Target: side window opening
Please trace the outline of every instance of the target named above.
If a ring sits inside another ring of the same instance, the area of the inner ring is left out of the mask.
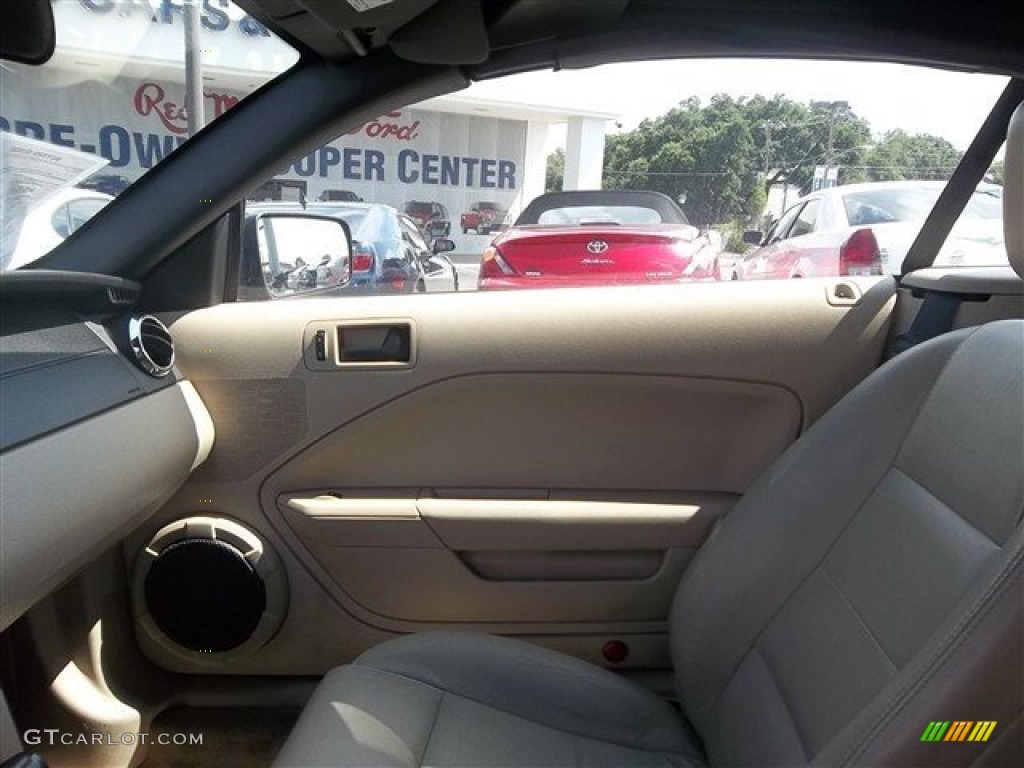
[[[819,199],[812,199],[805,205],[796,219],[788,235],[788,239],[808,234],[814,231],[817,214],[821,204]]]

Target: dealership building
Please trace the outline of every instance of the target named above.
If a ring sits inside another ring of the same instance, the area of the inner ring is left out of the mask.
[[[544,190],[547,155],[553,150],[552,137],[565,135],[565,189],[600,188],[606,127],[614,114],[572,110],[553,105],[513,103],[475,97],[466,91],[401,108],[357,127],[278,171],[275,177],[304,188],[307,198],[350,192],[364,200],[400,207],[410,201],[438,202],[448,208],[455,238],[462,241],[458,215],[475,201],[496,201],[514,214]],[[76,17],[91,22],[90,36],[60,40],[51,66],[41,69],[14,65],[6,72],[8,97],[0,107],[0,130],[102,156],[109,163],[101,172],[135,179],[183,142],[188,132],[185,104],[184,56],[185,16],[180,0],[60,0],[53,5],[63,30],[73,25]],[[224,0],[203,0],[199,7],[204,118],[208,123],[293,62],[295,52]],[[476,247],[472,233],[459,246]]]

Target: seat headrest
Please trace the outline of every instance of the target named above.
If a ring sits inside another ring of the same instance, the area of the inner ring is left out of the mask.
[[[1011,119],[1008,131],[1005,153],[1004,169],[1003,215],[1005,243],[1010,264],[1020,276],[1024,279],[1024,103],[1015,110]]]

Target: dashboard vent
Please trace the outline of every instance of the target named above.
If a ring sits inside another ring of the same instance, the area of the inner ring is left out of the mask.
[[[163,377],[171,371],[175,358],[173,342],[170,332],[161,321],[149,314],[137,317],[130,317],[128,324],[128,344],[136,362],[143,371],[155,377]]]
[[[138,298],[138,290],[130,289],[123,287],[110,287],[107,290],[109,300],[111,304],[116,306],[133,305]]]

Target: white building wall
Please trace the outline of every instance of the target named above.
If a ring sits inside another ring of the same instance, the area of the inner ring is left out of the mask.
[[[567,130],[565,168],[563,190],[600,189],[602,184],[606,121],[602,118],[582,117],[570,117]]]
[[[513,220],[524,207],[535,198],[545,192],[549,125],[545,122],[529,119],[526,135],[524,169],[522,173],[520,193],[511,209],[511,216]]]

